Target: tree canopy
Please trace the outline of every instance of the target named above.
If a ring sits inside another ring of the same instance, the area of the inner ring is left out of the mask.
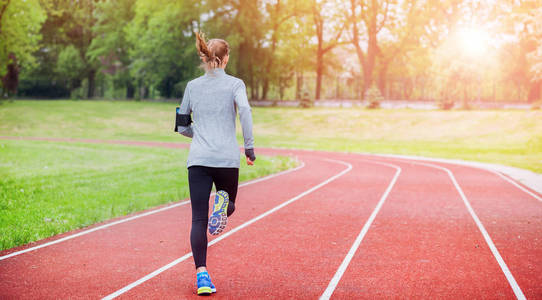
[[[227,40],[231,48],[231,56],[227,71],[245,81],[251,99],[287,100],[300,98],[302,91],[308,91],[313,99],[361,99],[374,84],[387,99],[513,100],[522,101],[539,99],[542,79],[542,0],[493,1],[439,0],[184,0],[84,0],[74,1],[52,0],[0,0],[0,73],[3,95],[15,85],[17,94],[22,97],[127,98],[180,98],[188,81],[202,74],[199,58],[196,53],[194,31],[203,31],[209,36]]]

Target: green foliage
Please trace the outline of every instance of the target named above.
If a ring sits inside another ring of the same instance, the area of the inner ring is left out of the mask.
[[[133,98],[134,94],[134,78],[130,74],[129,69],[132,62],[128,52],[133,49],[134,45],[127,38],[128,25],[133,19],[135,15],[134,8],[137,0],[120,0],[118,1],[110,1],[100,2],[96,4],[95,15],[97,20],[92,30],[95,36],[86,54],[92,60],[100,61],[100,71],[107,75],[107,79],[111,82],[112,98],[117,98],[117,89],[123,89],[127,92],[119,94],[120,98]]]
[[[338,76],[356,77],[353,89],[357,98],[374,83],[389,97],[450,99],[457,102],[469,101],[477,95],[473,82],[483,82],[486,98],[525,99],[536,100],[540,93],[539,82],[542,75],[540,41],[540,10],[535,1],[501,2],[492,9],[482,5],[472,6],[469,1],[386,1],[292,0],[267,1],[261,0],[181,0],[175,1],[127,0],[83,1],[31,0],[0,0],[0,45],[8,45],[0,48],[0,75],[5,74],[6,57],[13,48],[21,67],[21,89],[18,95],[39,96],[63,96],[69,88],[86,97],[98,96],[120,98],[180,98],[188,80],[202,74],[194,45],[193,31],[202,30],[210,37],[227,39],[232,49],[227,71],[245,81],[251,99],[282,99],[290,95],[298,95],[302,86],[307,85],[318,99],[318,86],[323,86],[327,98],[326,88]],[[455,33],[461,26],[475,26],[492,34],[497,49],[490,49],[477,59],[466,59],[458,49],[452,51]],[[79,51],[84,67],[74,78],[73,68],[55,65],[67,46],[73,46]],[[489,92],[491,84],[497,85],[494,92]],[[399,89],[400,95],[389,96]],[[395,87],[399,81],[402,87]]]
[[[94,97],[96,90],[96,83],[99,78],[97,71],[100,65],[99,61],[87,53],[95,35],[92,31],[93,26],[96,21],[96,1],[70,1],[58,3],[53,0],[43,0],[48,13],[48,21],[42,29],[43,34],[46,38],[47,43],[43,45],[42,51],[49,51],[54,52],[53,57],[58,57],[66,47],[74,47],[79,53],[83,66],[77,77],[68,76],[62,73],[57,73],[58,78],[62,80],[66,80],[71,90],[77,94],[83,94],[87,97]],[[71,71],[76,68],[64,68],[62,70]],[[81,87],[79,91],[74,91],[73,88]],[[70,55],[74,56],[74,51],[71,51]]]
[[[82,75],[85,69],[85,63],[82,59],[78,49],[73,45],[69,45],[60,52],[56,66],[56,70],[55,71],[68,79],[73,79],[78,80],[82,79],[81,75]]]
[[[127,39],[134,46],[129,51],[131,62],[130,68],[132,76],[142,85],[148,86],[154,83],[163,97],[180,97],[180,88],[175,86],[180,82],[185,82],[195,76],[198,71],[199,60],[196,51],[192,32],[196,29],[193,25],[200,19],[200,2],[195,0],[177,1],[138,0],[135,7],[135,15],[133,20],[126,29]]]
[[[10,53],[14,53],[20,66],[35,64],[35,59],[32,53],[38,49],[38,44],[41,37],[39,33],[42,24],[45,20],[46,16],[41,6],[39,0],[28,0],[24,1],[16,0],[0,0],[0,77],[3,77],[7,71],[7,65],[11,62],[7,59]]]

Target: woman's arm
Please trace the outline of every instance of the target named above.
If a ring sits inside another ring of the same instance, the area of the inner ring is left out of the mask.
[[[252,150],[247,152],[251,154],[249,158],[253,161],[255,160],[254,150],[254,139],[252,129],[252,119],[251,108],[247,98],[246,88],[244,82],[240,79],[234,88],[234,100],[238,110],[241,125],[243,133],[244,141],[245,155],[247,149]]]
[[[183,135],[187,137],[192,138],[193,134],[191,122],[191,118],[190,99],[189,85],[188,84],[183,95],[183,97],[180,108],[179,113],[181,117],[181,126],[178,126],[178,132]]]

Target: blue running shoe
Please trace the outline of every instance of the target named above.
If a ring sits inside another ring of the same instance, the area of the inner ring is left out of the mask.
[[[213,209],[212,215],[209,219],[208,226],[209,233],[212,235],[217,235],[221,233],[225,229],[227,222],[227,210],[229,202],[229,196],[227,192],[221,190],[216,192]]]
[[[216,292],[216,287],[212,284],[211,279],[207,271],[204,271],[202,272],[197,273],[197,294],[200,295],[208,295],[212,293]]]

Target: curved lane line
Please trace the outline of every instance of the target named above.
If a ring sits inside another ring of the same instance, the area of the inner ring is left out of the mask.
[[[433,168],[439,169],[444,171],[447,173],[463,201],[483,236],[490,249],[497,261],[500,267],[508,281],[515,294],[517,299],[526,299],[522,291],[508,267],[504,261],[498,250],[491,239],[491,238],[480,220],[474,211],[460,186],[456,180],[452,172],[447,168],[432,164],[427,163],[415,162],[410,161],[410,163],[427,166]]]
[[[402,170],[400,167],[392,164],[383,163],[379,162],[375,162],[367,160],[362,160],[367,162],[387,166],[396,169],[396,172],[390,183],[370,216],[362,228],[360,232],[335,274],[332,278],[326,289],[319,299],[324,300],[330,298],[356,252],[369,229],[392,189],[396,182]]]
[[[71,235],[49,242],[33,247],[11,253],[0,257],[0,261],[5,259],[32,251],[59,243],[78,237],[103,229],[116,225],[137,219],[143,217],[167,210],[187,204],[191,201],[188,200],[186,201],[180,202],[172,205],[153,210],[140,214],[124,219],[119,220],[111,223],[106,224],[87,230],[79,232],[75,234]],[[287,170],[260,178],[259,178],[246,182],[240,184],[239,187],[242,187],[270,179],[279,176],[287,174],[298,170],[306,166],[302,161],[300,166]],[[212,192],[211,196],[215,194]]]
[[[542,198],[538,196],[532,192],[528,190],[513,180],[507,177],[499,172],[491,170],[487,170],[489,171],[495,174],[496,174],[502,178],[518,188],[526,193],[530,195],[539,201],[541,201],[542,203]]]
[[[471,168],[477,170],[485,171],[499,176],[515,186],[526,193],[530,195],[536,199],[542,202],[542,198],[534,193],[526,189],[518,183],[517,184],[518,180],[504,176],[501,172],[494,170],[489,167],[485,167],[477,165],[474,165],[478,162],[471,162],[467,161],[461,162],[446,159],[427,157],[422,157],[405,155],[385,154],[358,153],[354,153],[356,154],[364,156],[375,156],[379,158],[400,160],[407,161],[413,161],[428,162],[441,163],[448,164],[460,167]]]
[[[242,224],[223,234],[217,238],[209,242],[208,246],[215,244],[236,232],[244,228],[274,212],[309,194],[340,177],[349,172],[353,168],[351,164],[341,161],[329,159],[324,159],[322,160],[338,163],[348,167],[339,173],[329,178],[315,186],[307,190],[288,200],[273,208]],[[147,281],[178,264],[192,256],[192,252],[190,252],[162,267],[110,294],[101,299],[108,300],[113,299],[121,295],[135,287]]]

